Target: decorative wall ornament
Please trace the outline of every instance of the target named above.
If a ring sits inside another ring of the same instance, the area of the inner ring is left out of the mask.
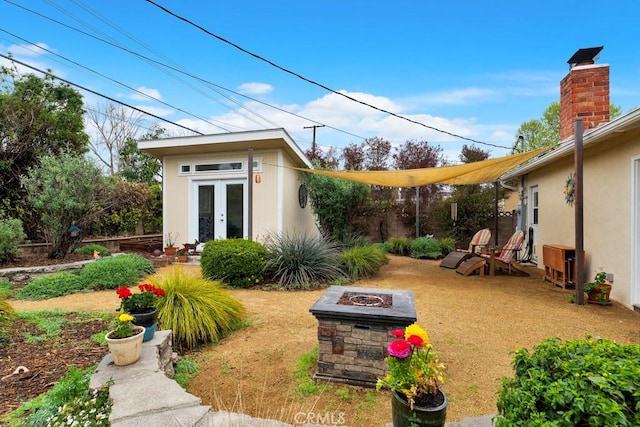
[[[575,176],[573,172],[571,172],[568,177],[566,181],[564,186],[564,190],[565,200],[568,205],[573,206],[574,202],[575,190]]]

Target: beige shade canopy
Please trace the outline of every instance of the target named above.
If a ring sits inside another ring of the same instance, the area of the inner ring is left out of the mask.
[[[500,176],[517,166],[549,150],[554,147],[545,147],[533,151],[470,163],[460,165],[417,169],[377,171],[337,171],[297,168],[301,171],[354,181],[372,185],[376,185],[388,187],[418,187],[436,183],[456,185],[477,184],[497,181]]]

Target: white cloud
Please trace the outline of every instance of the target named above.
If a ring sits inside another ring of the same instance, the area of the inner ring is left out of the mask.
[[[239,86],[238,91],[243,94],[254,95],[260,95],[267,94],[273,91],[273,86],[265,83],[251,82],[249,83],[245,83]]]
[[[423,105],[462,105],[473,104],[487,101],[498,97],[498,92],[493,89],[473,87],[457,89],[453,90],[422,94],[418,96],[408,98],[406,102],[412,104]]]
[[[12,45],[7,48],[7,51],[12,53],[16,57],[38,57],[46,54],[46,52],[41,49],[46,49],[50,50],[49,47],[46,43],[36,43],[35,46],[30,44],[26,45]]]
[[[144,86],[137,87],[138,92],[134,92],[130,97],[131,99],[138,100],[143,100],[148,101],[150,96],[151,97],[159,100],[163,99],[158,89],[148,88]]]

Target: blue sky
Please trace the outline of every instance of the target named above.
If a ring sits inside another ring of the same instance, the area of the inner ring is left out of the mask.
[[[640,24],[640,1],[620,0],[610,5],[590,0],[532,1],[359,1],[196,1],[154,0],[166,8],[217,35],[306,78],[374,106],[451,133],[490,144],[477,146],[490,151],[493,158],[508,152],[492,145],[512,147],[520,123],[540,117],[549,103],[559,100],[559,83],[569,70],[566,62],[577,49],[604,45],[598,63],[611,65],[611,100],[626,112],[640,105]],[[312,131],[304,127],[324,123],[316,132],[319,146],[341,148],[377,135],[398,145],[409,139],[425,140],[442,147],[447,158],[455,161],[465,140],[405,121],[352,101],[282,71],[207,34],[143,0],[113,0],[108,2],[81,0],[0,0],[0,53],[53,72],[66,79],[204,133],[214,133],[284,127],[303,150],[311,147]],[[200,81],[156,65],[15,6],[12,2],[215,84],[216,91]],[[163,101],[159,103],[26,43],[24,39]],[[91,93],[84,93],[87,106],[107,102]],[[186,131],[170,130],[172,134],[183,135]]]

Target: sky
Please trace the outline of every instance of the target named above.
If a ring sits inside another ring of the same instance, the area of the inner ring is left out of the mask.
[[[604,46],[597,63],[610,65],[611,101],[627,112],[640,105],[640,24],[640,1],[621,0],[608,4],[593,0],[528,1],[415,0],[235,1],[122,0],[100,1],[74,0],[0,0],[0,54],[23,62],[118,101],[204,134],[284,128],[304,151],[311,147],[315,125],[316,143],[324,149],[345,147],[376,136],[388,140],[396,147],[408,140],[425,141],[442,148],[445,159],[455,164],[463,144],[474,145],[497,157],[510,153],[520,124],[539,117],[552,102],[559,101],[559,82],[568,72],[567,60],[580,48]],[[159,122],[173,136],[185,136],[193,133],[145,115],[145,127]],[[81,89],[87,109],[112,101]],[[20,65],[20,72],[35,72]],[[0,66],[9,62],[0,57]]]

